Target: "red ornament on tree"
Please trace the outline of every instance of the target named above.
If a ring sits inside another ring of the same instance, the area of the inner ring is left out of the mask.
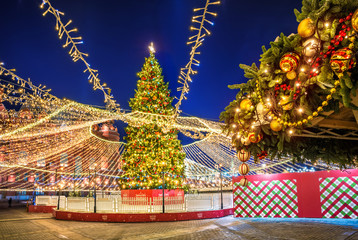
[[[299,55],[293,52],[290,52],[283,55],[280,61],[280,67],[282,71],[287,72],[293,71],[296,70],[299,64],[299,63],[300,58]]]
[[[250,133],[249,133],[248,137],[250,141],[250,142],[254,143],[258,143],[260,140],[261,142],[262,136],[263,138],[262,134],[258,134],[257,136],[254,132]]]
[[[332,55],[330,62],[330,65],[332,69],[336,74],[340,74],[352,68],[355,64],[355,60],[354,55],[351,49],[347,48],[343,48],[338,50]]]

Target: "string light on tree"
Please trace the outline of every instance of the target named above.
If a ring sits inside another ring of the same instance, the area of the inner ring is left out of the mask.
[[[124,154],[122,160],[124,164],[122,170],[124,171],[119,185],[125,185],[127,189],[156,189],[162,186],[162,173],[170,177],[166,181],[166,188],[170,189],[177,188],[184,188],[183,184],[184,174],[184,162],[185,154],[181,153],[182,147],[177,137],[177,129],[170,128],[164,132],[163,128],[157,125],[155,121],[153,123],[149,123],[138,125],[130,122],[126,130],[128,143]],[[168,88],[168,84],[163,81],[162,71],[157,60],[154,55],[155,50],[152,42],[149,47],[150,55],[145,61],[141,71],[137,74],[139,78],[137,85],[137,90],[133,99],[131,99],[129,104],[133,111],[146,112],[162,115],[173,115],[174,109],[171,104],[173,99],[170,96],[170,92]]]

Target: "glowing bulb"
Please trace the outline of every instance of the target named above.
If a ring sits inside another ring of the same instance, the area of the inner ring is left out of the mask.
[[[152,44],[148,46],[150,53],[155,53],[155,51],[154,47],[153,42],[150,43]]]
[[[300,113],[302,113],[304,111],[303,108],[299,108],[298,111]]]
[[[238,108],[235,109],[236,112],[240,112],[240,109]]]
[[[330,24],[327,22],[325,23],[325,27],[329,27]]]
[[[293,134],[293,130],[291,128],[289,131],[289,134]]]

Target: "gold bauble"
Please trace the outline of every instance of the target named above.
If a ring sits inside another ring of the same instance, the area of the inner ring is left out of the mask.
[[[300,58],[301,57],[297,54],[293,52],[288,52],[281,57],[280,62],[279,64],[282,71],[287,73],[288,72],[296,70],[299,64]]]
[[[313,20],[309,18],[305,18],[307,19],[302,20],[299,25],[297,31],[300,36],[304,38],[307,38],[311,36],[315,33],[315,28]]]
[[[250,142],[249,138],[242,137],[241,139],[241,143],[244,145],[246,145],[246,146],[251,144],[251,140]]]
[[[239,173],[242,175],[247,175],[249,172],[249,165],[245,163],[242,163],[239,167]]]
[[[358,8],[354,13],[352,17],[352,20],[351,21],[353,29],[357,32],[358,32]]]
[[[245,150],[246,149],[241,149],[237,154],[238,159],[242,162],[245,162],[249,160],[251,155],[250,152]]]
[[[249,182],[246,178],[242,178],[240,181],[240,185],[244,187],[247,187]]]
[[[293,102],[290,102],[290,100],[288,96],[284,96],[279,102],[279,103],[283,110],[288,111],[292,109],[293,107]]]
[[[296,72],[295,71],[291,71],[287,73],[286,74],[287,79],[292,80],[294,80],[297,76]]]
[[[277,132],[281,130],[282,129],[282,125],[276,120],[272,120],[270,124],[270,128],[274,131]]]
[[[245,99],[241,101],[240,104],[240,109],[242,110],[246,110],[246,111],[250,110],[250,109],[252,105],[252,103],[250,99]]]

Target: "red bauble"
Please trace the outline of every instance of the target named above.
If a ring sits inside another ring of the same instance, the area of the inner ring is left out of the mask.
[[[248,137],[250,141],[250,142],[254,143],[258,143],[260,140],[261,142],[262,136],[263,138],[262,134],[258,134],[257,136],[254,132],[250,133],[249,133]]]
[[[337,50],[332,56],[330,62],[331,67],[333,71],[337,74],[340,74],[350,69],[355,66],[356,60],[354,56],[354,54],[352,50],[348,48],[344,48]]]
[[[299,64],[300,59],[299,55],[293,52],[291,52],[284,54],[281,58],[280,63],[280,67],[283,72],[288,72],[296,70]]]

